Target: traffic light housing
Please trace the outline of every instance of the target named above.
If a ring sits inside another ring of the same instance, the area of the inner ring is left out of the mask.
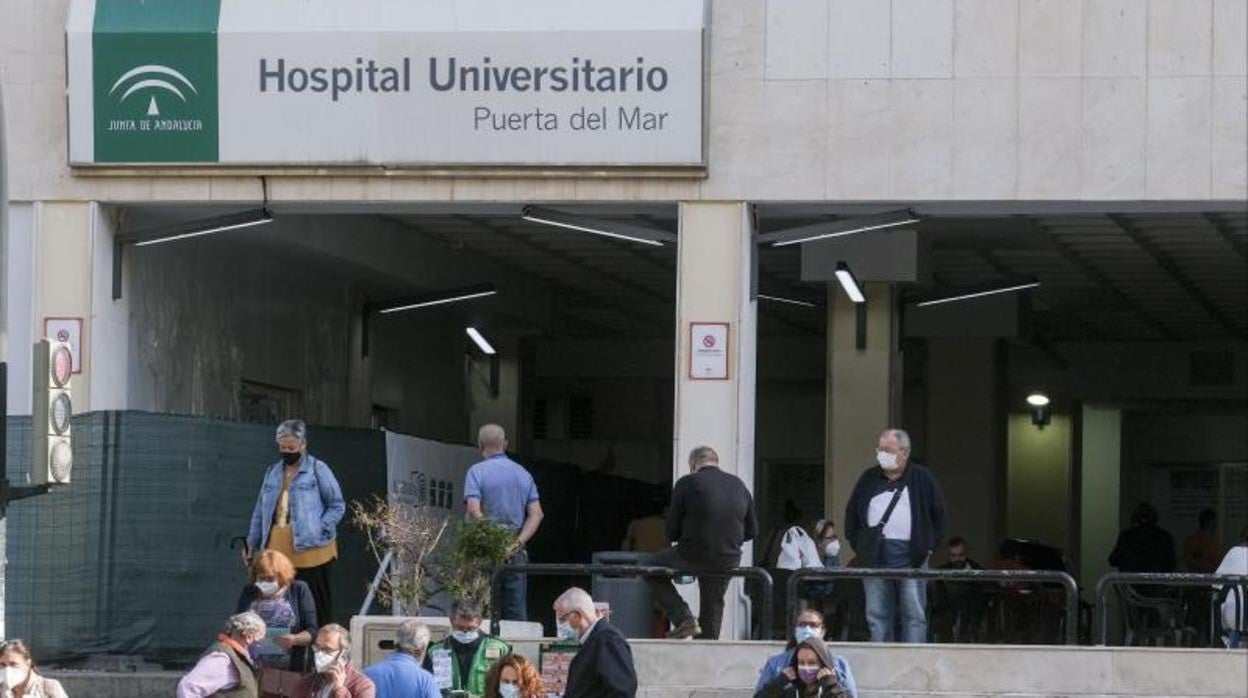
[[[34,345],[34,378],[31,481],[35,484],[69,484],[73,462],[71,417],[72,419],[71,381],[73,369],[72,353],[67,343],[44,339]]]

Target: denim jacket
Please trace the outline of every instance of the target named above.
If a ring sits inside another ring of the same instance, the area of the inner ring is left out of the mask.
[[[340,487],[328,465],[306,453],[290,486],[289,509],[295,549],[301,551],[328,545],[336,536],[336,527],[345,512],[345,504]],[[251,518],[247,541],[252,550],[259,550],[267,542],[278,497],[281,491],[284,465],[279,461],[267,469]]]

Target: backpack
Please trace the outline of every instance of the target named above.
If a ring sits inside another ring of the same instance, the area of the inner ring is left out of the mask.
[[[823,568],[823,563],[814,541],[801,526],[792,526],[783,533],[776,565],[776,569],[795,570],[805,568]]]

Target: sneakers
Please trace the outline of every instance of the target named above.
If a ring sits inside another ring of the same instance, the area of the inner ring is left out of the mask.
[[[667,633],[667,639],[691,639],[701,634],[701,629],[696,618],[690,617],[680,622],[677,626]]]

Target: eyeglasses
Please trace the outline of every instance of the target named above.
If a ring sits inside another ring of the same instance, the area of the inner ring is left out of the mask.
[[[820,629],[824,626],[820,623],[816,622],[807,621],[805,622],[798,622],[795,627],[809,628],[816,629]]]

